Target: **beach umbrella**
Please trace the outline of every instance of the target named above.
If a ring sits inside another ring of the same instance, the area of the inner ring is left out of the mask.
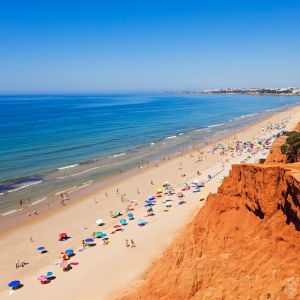
[[[38,280],[43,281],[48,280],[48,278],[44,275],[42,275],[37,278]]]
[[[84,242],[91,243],[94,241],[92,238],[88,238],[84,240],[86,241]]]
[[[150,200],[146,200],[145,203],[147,204],[144,205],[145,207],[154,205],[154,203]]]
[[[95,232],[95,237],[99,238],[101,236],[102,232]]]
[[[63,232],[64,233],[60,233],[59,236],[61,238],[66,238],[67,237],[67,233]]]
[[[134,217],[132,213],[130,213],[126,216],[128,216],[128,218],[132,220]]]
[[[152,201],[156,199],[156,197],[154,196],[151,197],[147,200],[151,200]]]
[[[114,225],[113,228],[117,228],[115,229],[120,228],[122,227],[119,225]]]
[[[157,189],[156,193],[163,193],[162,189]]]
[[[53,274],[53,272],[48,272],[44,275],[47,277],[51,277]]]
[[[141,219],[139,219],[138,221],[137,219],[137,224],[140,225],[146,225],[147,223],[147,222]]]
[[[45,249],[45,247],[41,246],[36,249],[39,251],[44,251]]]
[[[95,235],[97,238],[102,238],[106,236],[108,234],[106,234],[102,232],[96,232]]]
[[[104,223],[103,219],[97,219],[96,222],[97,225],[103,225]]]
[[[15,281],[10,281],[12,282],[8,283],[8,287],[12,288],[16,288],[17,287],[21,285],[19,284],[21,284],[19,280],[13,280]]]
[[[97,232],[96,231],[95,236],[99,238],[103,238],[107,236],[108,235],[102,232]]]
[[[126,219],[121,219],[120,222],[121,225],[126,225],[127,223]]]
[[[74,251],[72,249],[68,249],[64,252],[69,255],[69,256],[74,254]]]

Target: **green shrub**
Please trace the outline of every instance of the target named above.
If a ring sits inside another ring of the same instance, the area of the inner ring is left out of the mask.
[[[289,163],[297,162],[300,155],[300,132],[293,131],[291,132],[287,132],[286,134],[288,137],[285,144],[281,146],[281,150],[282,154],[286,154],[286,161]]]

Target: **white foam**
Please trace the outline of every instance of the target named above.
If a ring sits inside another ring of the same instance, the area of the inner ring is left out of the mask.
[[[218,127],[224,125],[224,123],[221,123],[217,124],[208,126],[208,128]]]
[[[153,142],[151,143],[149,144],[151,145],[155,145],[155,143]]]
[[[178,136],[180,136],[184,134],[185,133],[179,133]]]
[[[6,191],[9,193],[23,189],[30,186],[35,185],[42,182],[42,180],[35,182],[22,186],[12,190]]]
[[[112,157],[116,158],[117,157],[123,156],[127,153],[120,153],[118,154],[114,154]]]
[[[168,136],[170,137],[166,137],[166,139],[173,139],[177,137],[175,136]]]
[[[33,206],[46,200],[48,198],[46,197],[42,198],[38,200],[37,200],[29,205],[29,206]]]
[[[2,216],[6,216],[17,212],[23,210],[23,208],[19,209],[14,209],[1,214]]]
[[[56,196],[62,194],[60,193],[64,193],[72,190],[78,187],[76,186],[74,186],[70,188],[59,192],[55,193]]]
[[[74,165],[70,165],[63,167],[57,168],[58,170],[62,170],[75,167],[79,165],[80,164],[72,164]]]
[[[57,177],[57,179],[63,179],[76,176],[89,172],[96,169],[101,168],[98,166],[96,167],[94,167],[81,172],[72,174],[67,176],[61,177]]]
[[[83,184],[83,185],[76,188],[77,189],[72,190],[73,192],[83,188],[90,185],[90,183],[87,183]]]

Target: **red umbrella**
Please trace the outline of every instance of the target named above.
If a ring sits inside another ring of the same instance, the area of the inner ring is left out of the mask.
[[[61,238],[66,238],[67,237],[67,233],[60,233],[59,236]]]
[[[113,228],[121,228],[121,226],[120,225],[117,225],[113,226]]]

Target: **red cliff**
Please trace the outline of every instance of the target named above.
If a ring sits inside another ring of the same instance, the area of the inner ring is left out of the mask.
[[[286,165],[279,166],[265,165],[234,165],[230,175],[224,180],[217,193],[209,196],[204,206],[193,220],[182,233],[170,246],[150,270],[146,276],[145,281],[134,291],[122,298],[127,299],[280,299],[300,299],[300,266],[299,262],[300,248],[300,182],[299,178],[300,170],[300,163],[292,165],[293,170],[288,169]]]

